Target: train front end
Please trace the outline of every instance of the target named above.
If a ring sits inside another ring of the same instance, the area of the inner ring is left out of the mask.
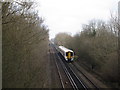
[[[69,62],[73,61],[74,57],[74,53],[70,51],[66,52],[66,54],[65,59]]]

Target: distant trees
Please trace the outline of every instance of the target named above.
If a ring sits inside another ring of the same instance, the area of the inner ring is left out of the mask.
[[[32,2],[20,2],[15,1],[13,2],[3,2],[2,5],[2,27],[3,37],[2,37],[3,59],[3,81],[3,88],[11,88],[9,87],[15,88],[19,88],[31,87],[32,81],[35,77],[37,73],[37,72],[44,71],[43,75],[44,74],[45,74],[44,68],[46,67],[42,65],[45,64],[46,57],[48,48],[48,37],[49,39],[48,33],[49,31],[43,23],[44,20],[38,16],[37,11],[34,10],[34,3]]]
[[[75,53],[78,57],[78,61],[80,62],[84,62],[89,67],[93,70],[99,73],[105,80],[117,82],[118,78],[118,44],[118,30],[116,24],[116,22],[112,22],[112,20],[108,23],[103,22],[105,21],[99,20],[91,20],[88,25],[83,25],[82,30],[82,31],[69,39],[69,41],[65,39],[62,39],[62,41],[60,41],[65,43],[62,43],[62,44],[69,48],[72,48],[75,52]],[[56,35],[55,40],[58,40],[59,43],[59,38],[60,40],[61,36],[63,38],[62,35],[58,38],[58,35],[60,35],[60,34],[59,34],[57,35]]]
[[[71,44],[70,40],[71,42],[72,36],[70,34],[66,33],[60,33],[58,34],[57,34],[55,39],[54,40],[57,45],[62,45],[71,47],[70,46],[70,42]]]

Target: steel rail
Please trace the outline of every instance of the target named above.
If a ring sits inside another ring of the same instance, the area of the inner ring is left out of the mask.
[[[55,57],[51,52],[51,57],[52,55],[55,62],[57,68],[59,79],[60,77],[60,81],[63,89],[64,88],[65,88],[62,78],[60,71],[60,70],[56,61]],[[53,49],[52,50],[53,52]]]
[[[71,84],[74,89],[77,88],[78,88],[72,77],[69,72],[65,66],[63,62],[62,62],[60,57],[58,57],[63,68],[65,72],[65,73],[67,76]]]
[[[82,86],[85,88],[87,88],[87,86],[85,86],[81,80],[80,80],[76,74],[69,65],[68,66],[70,69],[72,71],[79,81],[80,83],[81,81]]]
[[[88,80],[96,89],[100,88],[94,84],[83,72],[78,69],[78,67],[73,64],[69,63],[75,67],[73,68],[75,68]],[[84,87],[86,88],[86,87],[81,81],[75,73],[74,72],[70,66],[68,65],[67,65],[71,70],[74,74],[75,75],[76,75],[76,76]],[[53,46],[55,48],[56,52],[58,52],[56,48]],[[59,55],[58,54],[59,58],[61,59]],[[60,61],[61,61],[62,60],[60,60]],[[88,87],[87,86],[87,88],[88,88]]]
[[[72,64],[70,65],[73,65],[85,78],[96,88],[100,88],[94,84],[83,72],[79,69],[78,68],[76,65]]]
[[[57,67],[58,72],[60,79],[62,86],[62,88],[65,88],[62,77],[60,71],[59,67],[57,63],[54,55],[53,56],[55,60],[55,63]]]
[[[65,66],[61,59],[57,53],[55,53],[59,60],[61,65],[62,65],[62,67],[65,73],[71,84],[74,90],[77,90],[75,89],[79,90],[77,86],[74,81],[69,72]],[[57,52],[57,50],[53,45],[54,50]]]
[[[73,71],[67,64],[63,63],[63,61],[58,54],[59,53],[55,53],[59,59],[59,60],[61,63],[67,76],[71,83],[72,87],[76,90],[77,88],[77,90],[82,87],[86,90],[87,88],[77,76]],[[56,52],[57,52],[56,48],[53,46],[54,47]],[[69,71],[68,69],[69,67]],[[76,82],[75,80],[76,78]],[[79,82],[79,86],[78,84]],[[71,72],[71,73],[70,74],[70,72]],[[81,85],[81,86],[80,87],[80,85]]]

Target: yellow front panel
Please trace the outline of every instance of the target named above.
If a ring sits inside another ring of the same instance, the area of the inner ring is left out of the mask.
[[[69,60],[71,57],[71,53],[69,51],[68,56]]]

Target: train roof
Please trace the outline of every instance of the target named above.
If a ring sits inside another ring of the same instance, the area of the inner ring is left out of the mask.
[[[65,46],[59,46],[60,49],[66,52],[71,51],[69,52],[73,52],[73,51],[69,49],[64,47]]]

